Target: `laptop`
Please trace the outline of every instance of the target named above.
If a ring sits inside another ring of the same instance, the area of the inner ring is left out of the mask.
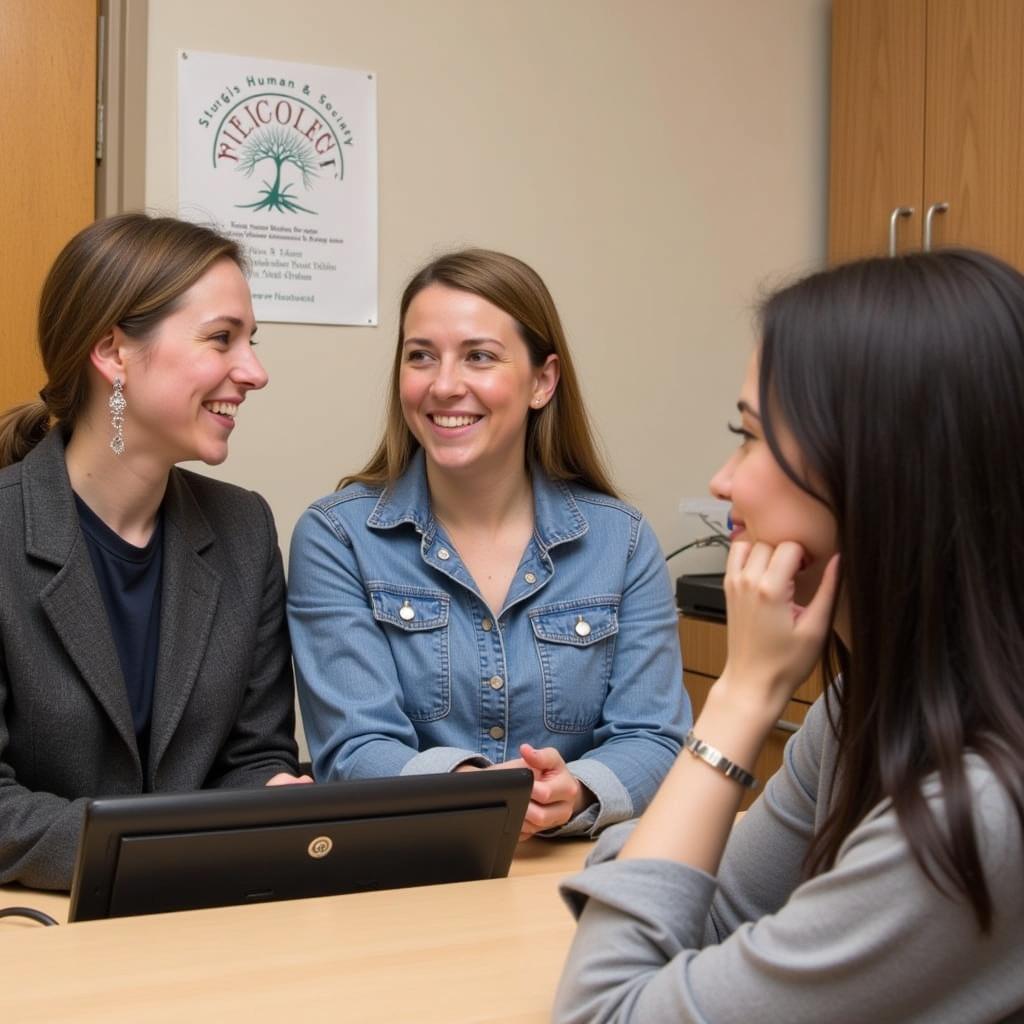
[[[89,799],[72,882],[69,922],[501,877],[508,873],[532,789],[533,775],[527,768],[234,790],[218,790]]]

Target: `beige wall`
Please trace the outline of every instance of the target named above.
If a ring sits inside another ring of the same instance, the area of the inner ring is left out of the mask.
[[[379,433],[385,379],[395,337],[397,299],[406,278],[424,259],[449,247],[473,244],[506,250],[532,263],[547,280],[565,321],[591,409],[622,490],[647,514],[666,550],[705,532],[677,511],[681,497],[706,494],[706,480],[733,443],[724,431],[751,341],[750,307],[763,283],[818,265],[825,254],[827,164],[828,0],[244,0],[150,0],[146,200],[151,209],[176,209],[176,50],[187,48],[374,70],[378,73],[380,198],[380,328],[267,325],[260,330],[260,353],[271,375],[270,387],[246,403],[226,465],[210,472],[264,492],[274,508],[285,549],[295,520],[308,502],[330,490],[340,473],[359,468]],[[673,572],[716,567],[721,555],[711,551],[675,560]]]

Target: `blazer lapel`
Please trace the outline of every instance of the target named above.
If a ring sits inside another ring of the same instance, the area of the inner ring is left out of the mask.
[[[64,441],[59,429],[54,428],[24,461],[22,471],[27,554],[61,567],[40,594],[41,605],[64,648],[129,749],[139,758],[130,708],[115,644],[88,550],[79,529],[78,516],[64,461]]]
[[[214,535],[185,480],[178,471],[172,469],[165,504],[162,597],[159,652],[151,728],[149,777],[154,779],[157,766],[165,753],[195,686],[208,642],[221,588],[221,577],[199,554],[214,542]]]

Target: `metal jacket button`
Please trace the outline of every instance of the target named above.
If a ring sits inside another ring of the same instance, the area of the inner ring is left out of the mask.
[[[489,734],[493,739],[498,740],[502,739],[505,734],[505,730],[500,726],[490,727]]]

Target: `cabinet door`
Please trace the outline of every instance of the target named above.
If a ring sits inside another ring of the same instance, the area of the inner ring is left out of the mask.
[[[966,245],[989,250],[1024,270],[1024,4],[1019,0],[928,0],[926,153],[924,203],[948,202],[949,210],[933,218],[933,245]]]
[[[887,253],[890,215],[897,206],[913,207],[915,213],[898,221],[898,247],[901,251],[919,247],[921,238],[925,108],[925,36],[926,0],[835,0],[832,15],[832,71],[829,222],[829,258],[831,262]]]

